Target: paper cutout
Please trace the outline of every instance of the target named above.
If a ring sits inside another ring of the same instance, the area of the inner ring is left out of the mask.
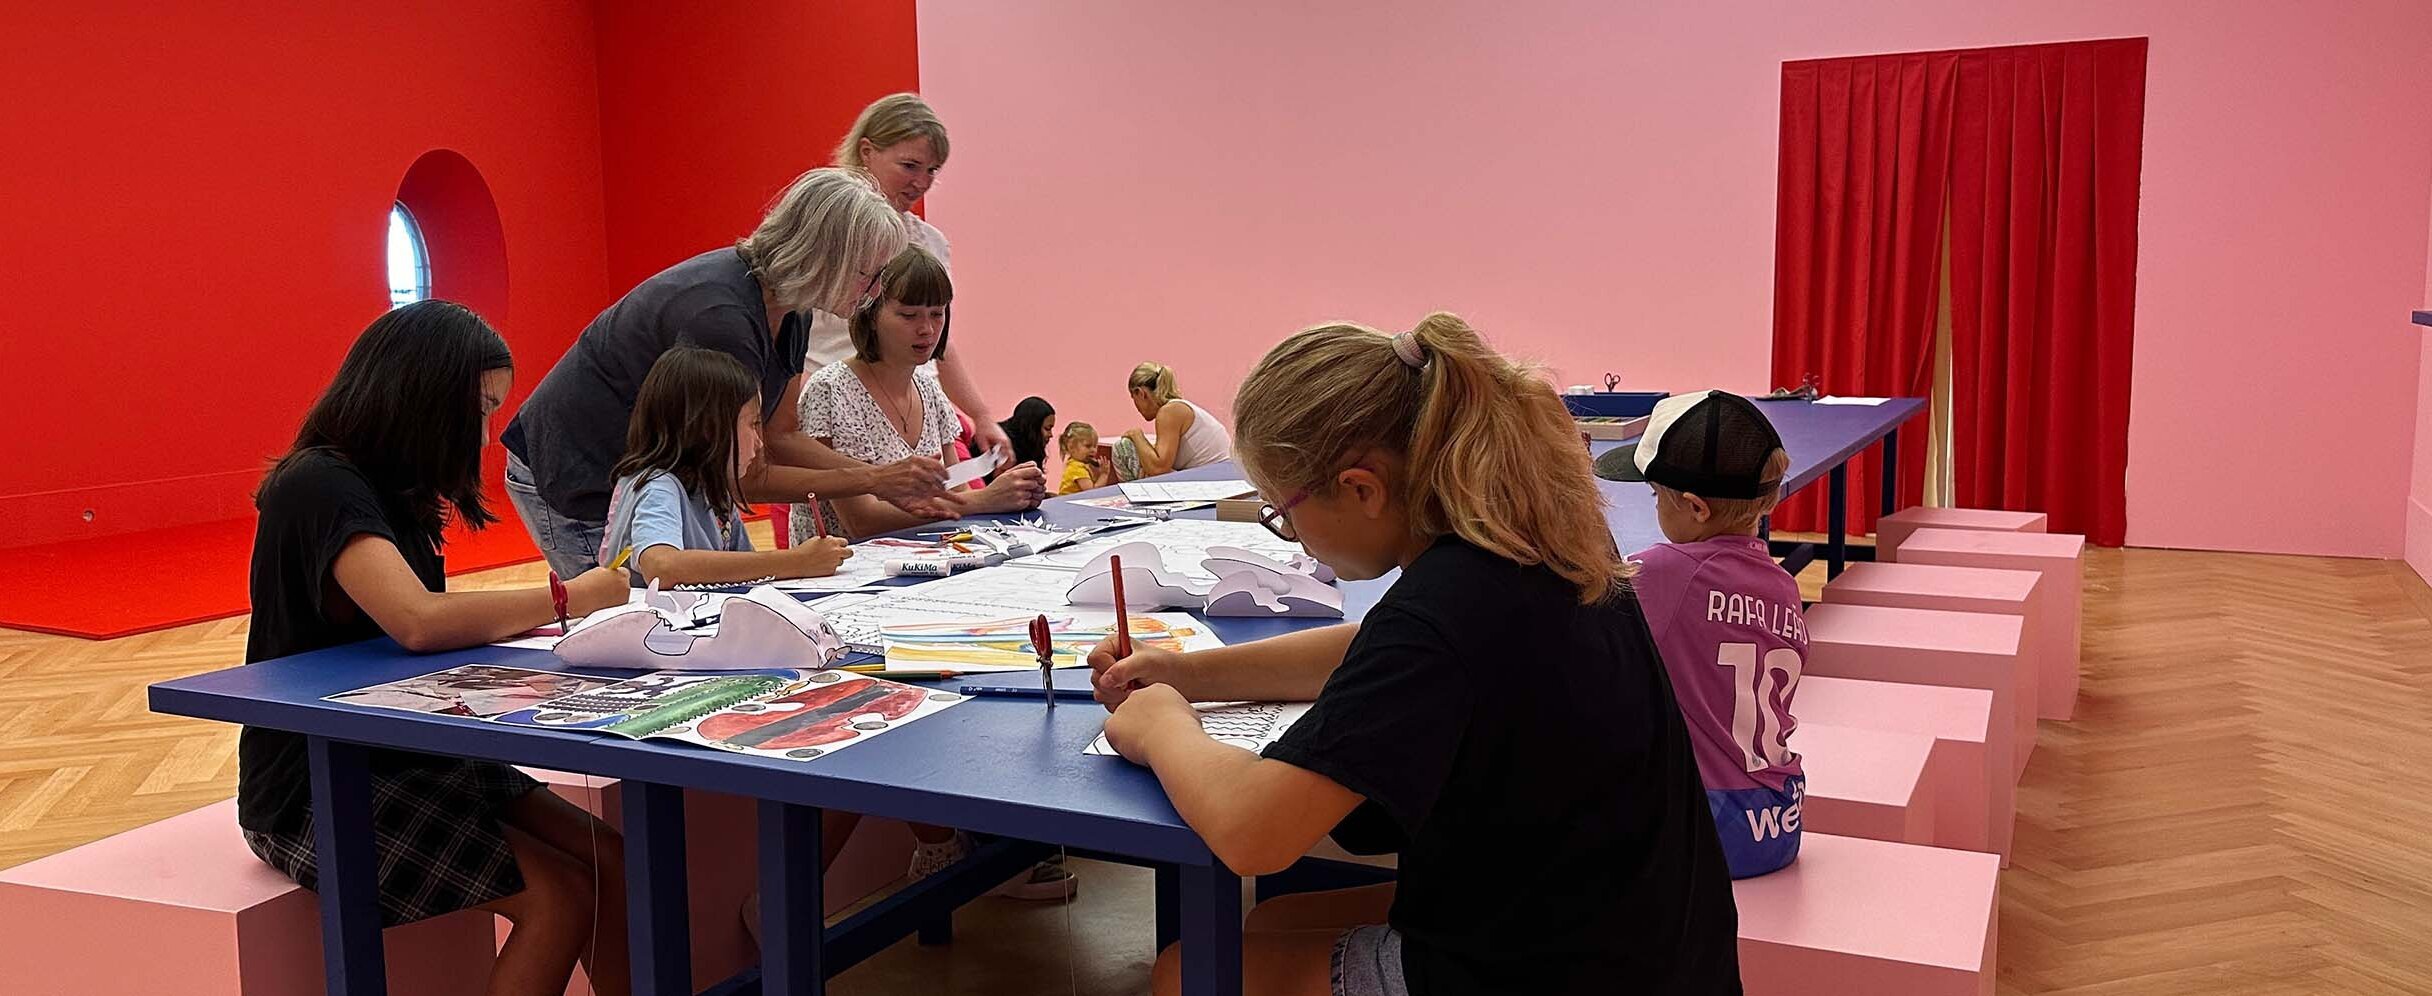
[[[1119,485],[1123,497],[1133,504],[1192,502],[1210,502],[1255,493],[1255,488],[1245,480],[1214,481],[1129,482]]]
[[[1225,575],[1208,594],[1203,611],[1209,616],[1294,617],[1339,618],[1343,616],[1341,591],[1304,574],[1286,570],[1242,569]]]
[[[945,469],[946,478],[942,486],[949,490],[963,487],[976,481],[995,469],[1001,463],[995,450],[988,450]]]
[[[642,602],[595,613],[557,642],[553,650],[560,659],[577,666],[651,669],[674,666],[692,670],[737,670],[782,667],[822,668],[834,662],[844,651],[844,645],[820,614],[773,587],[761,586],[739,595],[657,591],[654,585]]]
[[[1079,571],[1064,596],[1073,605],[1110,606],[1115,605],[1112,560],[1118,556],[1124,560],[1123,579],[1127,609],[1153,609],[1174,606],[1203,606],[1212,583],[1197,584],[1167,568],[1161,548],[1149,542],[1127,542],[1101,552]]]
[[[1069,546],[1010,563],[1078,572],[1112,547],[1127,543],[1150,542],[1163,552],[1167,572],[1184,580],[1187,585],[1203,591],[1217,580],[1202,564],[1213,547],[1234,547],[1248,550],[1274,559],[1285,560],[1305,553],[1299,544],[1279,539],[1260,524],[1199,519],[1175,519],[1136,527],[1112,536],[1096,536]]]

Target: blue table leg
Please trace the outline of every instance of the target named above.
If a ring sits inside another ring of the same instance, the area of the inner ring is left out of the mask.
[[[1827,532],[1828,578],[1837,577],[1843,570],[1847,556],[1847,463],[1834,466],[1829,476]]]
[[[386,983],[371,814],[371,774],[367,747],[316,736],[307,738],[327,993],[337,996],[384,996]]]
[[[1220,863],[1179,867],[1182,939],[1182,996],[1240,996],[1242,989],[1242,948],[1240,878]]]
[[[1155,948],[1160,952],[1179,939],[1181,933],[1180,916],[1181,889],[1179,869],[1174,865],[1160,864],[1154,868]]]
[[[824,991],[824,886],[820,858],[823,849],[821,809],[764,800],[759,803],[759,853],[762,925],[762,992],[771,996],[820,996]]]
[[[689,960],[688,893],[683,795],[681,787],[628,780],[623,785],[622,823],[626,841],[628,906],[627,911],[634,992],[647,996],[689,996],[693,991]]]
[[[1882,475],[1880,515],[1891,516],[1898,511],[1900,471],[1897,428],[1886,433],[1882,441]]]

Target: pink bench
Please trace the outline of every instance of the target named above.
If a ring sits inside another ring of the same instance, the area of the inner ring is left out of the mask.
[[[1791,745],[1801,756],[1808,787],[1800,808],[1803,826],[1813,832],[1897,842],[1932,844],[1935,836],[1935,801],[1926,775],[1935,743],[1931,735],[1828,725],[1802,719],[1793,731]]]
[[[1898,552],[1905,539],[1916,530],[1924,528],[1957,529],[2000,532],[2041,533],[2047,531],[2047,516],[2041,513],[1955,508],[1938,508],[1915,506],[1878,519],[1876,527],[1876,560],[1880,562],[1898,562],[1903,559]]]
[[[6,990],[15,993],[174,993],[183,996],[303,996],[324,992],[318,897],[259,861],[245,845],[236,826],[234,801],[226,801],[0,871],[0,965],[6,965]],[[494,956],[492,915],[466,911],[387,930],[384,934],[389,992],[398,996],[451,996],[482,991]]]
[[[2014,817],[2014,785],[1995,771],[1991,742],[1992,694],[1986,690],[1803,675],[1796,692],[1793,709],[1801,724],[1793,736],[1803,736],[1811,725],[1896,731],[1934,738],[1924,777],[1924,793],[1933,799],[1934,833],[1928,844],[1982,851],[1995,851],[1990,827],[2010,825]]]
[[[694,985],[701,989],[728,978],[759,959],[759,950],[741,917],[742,902],[757,885],[757,805],[754,799],[689,789],[685,794],[685,842]],[[908,828],[897,820],[863,820],[826,878],[825,913],[832,915],[901,878],[908,866],[913,842]],[[615,826],[622,812],[619,780],[532,768],[524,770],[559,795]],[[591,996],[590,988],[579,967],[568,996]]]
[[[2035,571],[2043,575],[2041,596],[2046,606],[2035,622],[2042,631],[2033,639],[2039,653],[2045,653],[2036,710],[2042,718],[2070,719],[2079,684],[2083,537],[2073,534],[2045,533],[2012,533],[1943,529],[1919,529],[1902,544],[1900,562],[1943,566]]]
[[[2049,619],[2062,612],[2055,588],[2041,585],[2042,572],[1904,563],[1855,563],[1825,586],[1823,600],[1829,603],[2017,615],[2022,621],[2022,652],[2037,673],[2037,717],[2049,718],[2043,692],[2075,671],[2070,656],[2045,644],[2058,638]],[[2022,775],[2027,755],[2014,756],[2014,778]]]
[[[1752,996],[1991,996],[1995,981],[1995,918],[1998,902],[1998,860],[1989,854],[1812,833],[1806,834],[1798,861],[1778,872],[1734,882],[1743,987]]]
[[[2034,741],[2034,672],[2021,654],[2022,624],[2017,617],[1984,614],[1827,603],[1813,606],[1806,615],[1811,643],[1804,673],[1811,675],[1984,689],[1992,693],[1994,771],[2005,774],[2017,769],[2013,757],[2032,749]],[[1989,827],[1994,849],[2005,856],[2010,853],[2011,827],[2005,824]]]

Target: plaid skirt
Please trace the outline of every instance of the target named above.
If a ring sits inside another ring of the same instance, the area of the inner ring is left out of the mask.
[[[539,787],[538,782],[514,768],[493,762],[461,761],[447,765],[374,772],[371,804],[379,904],[383,926],[395,926],[493,902],[522,891],[525,885],[497,815],[502,806]],[[314,820],[309,816],[296,830],[268,833],[246,830],[242,836],[256,856],[309,890],[317,887]]]

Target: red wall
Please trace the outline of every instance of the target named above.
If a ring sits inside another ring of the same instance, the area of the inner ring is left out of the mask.
[[[245,515],[264,460],[279,450],[355,335],[385,308],[385,215],[409,166],[430,149],[455,149],[476,167],[497,202],[507,264],[505,332],[521,361],[518,389],[528,389],[607,297],[597,60],[591,10],[587,5],[147,5],[11,4],[0,16],[0,133],[9,136],[0,174],[7,205],[0,227],[0,329],[9,387],[0,393],[0,547]]]
[[[622,290],[679,260],[743,236],[783,185],[806,168],[825,164],[833,147],[868,100],[919,85],[913,0],[859,0],[849,3],[803,3],[798,0],[738,0],[704,5],[603,0],[596,10],[610,283]]]

